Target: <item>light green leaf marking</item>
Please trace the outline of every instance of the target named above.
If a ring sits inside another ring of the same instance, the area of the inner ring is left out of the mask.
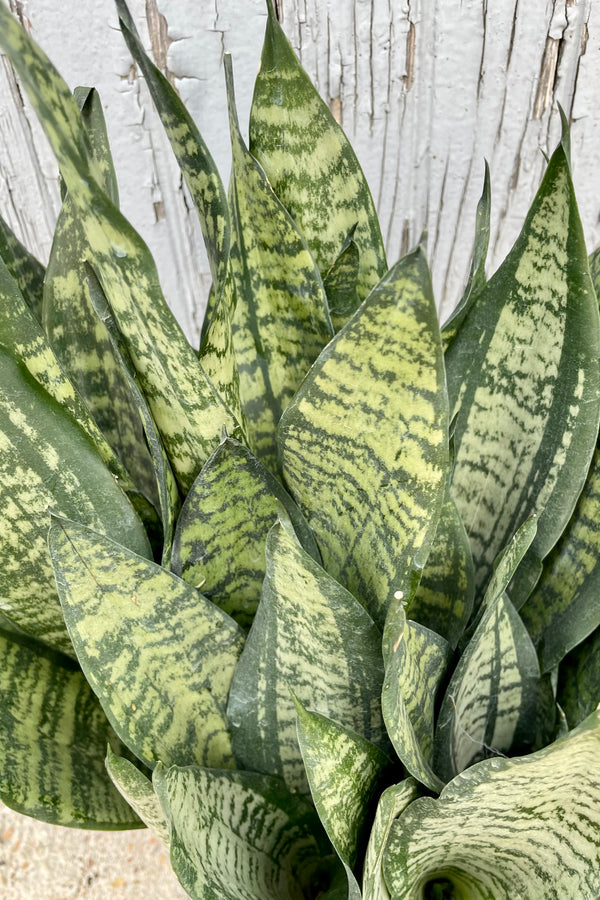
[[[475,234],[473,256],[468,280],[462,297],[457,306],[442,328],[442,339],[445,351],[452,342],[471,307],[476,296],[486,283],[485,266],[489,244],[490,232],[491,204],[491,191],[489,166],[486,160],[485,166],[484,185],[482,195],[477,205]]]
[[[358,292],[358,283],[360,259],[360,253],[353,237],[357,226],[354,225],[344,241],[341,251],[324,278],[324,285],[327,296],[332,323],[336,332],[340,330],[359,307],[360,299]]]
[[[351,228],[356,225],[355,240],[360,252],[358,291],[360,299],[364,299],[385,273],[387,268],[379,224],[370,192],[357,159],[346,137],[300,65],[276,18],[273,3],[269,0],[267,24],[259,74],[256,79],[250,119],[250,151],[264,169],[274,191],[302,231],[323,275],[327,274]]]
[[[408,613],[411,619],[436,632],[448,641],[450,647],[455,648],[472,613],[474,598],[474,570],[470,545],[461,517],[451,496],[447,493],[444,502],[432,547],[414,597],[411,601]]]
[[[136,828],[142,826],[137,816],[114,788],[104,769],[104,757],[108,740],[119,753],[120,744],[84,677],[72,661],[33,642],[0,632],[0,754],[2,762],[0,769],[0,797],[4,803],[17,811],[54,824],[83,828],[110,829]]]
[[[154,771],[153,782],[170,824],[171,834],[171,861],[175,872],[192,900],[301,900],[318,893],[323,858],[330,850],[312,805],[304,798],[288,793],[279,780],[249,772],[223,772],[192,767],[167,769],[160,762]]]
[[[570,652],[561,662],[558,672],[557,699],[570,728],[577,726],[600,705],[600,629],[596,629],[588,638]]]
[[[486,603],[482,617],[451,678],[439,712],[435,738],[434,769],[446,782],[471,765],[489,756],[523,752],[534,744],[536,735],[536,709],[540,671],[534,647],[520,618],[506,594],[501,594],[494,602]]]
[[[267,568],[262,598],[234,677],[229,700],[228,713],[236,759],[245,768],[281,776],[291,790],[309,791],[297,738],[295,710],[290,689],[304,705],[327,716],[378,745],[388,746],[379,700],[383,678],[380,633],[362,606],[306,553],[279,523],[269,533],[266,546]]]
[[[521,605],[539,565],[563,532],[584,482],[595,445],[600,407],[600,331],[597,304],[589,273],[584,241],[564,147],[560,145],[554,154],[516,244],[500,268],[479,293],[446,354],[446,361],[451,408],[459,410],[456,428],[456,459],[452,491],[471,541],[479,596],[490,576],[493,560],[520,523],[535,511],[539,514],[538,532],[527,558],[522,585],[513,585],[511,596],[517,605]]]
[[[231,680],[243,643],[243,633],[228,616],[174,575],[76,523],[53,519],[50,531],[49,544],[65,620],[82,668],[116,732],[137,757],[152,767],[159,758],[167,764],[200,764],[225,768],[233,765],[225,708]]]
[[[313,537],[301,513],[279,482],[246,447],[227,437],[205,465],[189,492],[178,519],[173,552],[172,570],[189,583],[201,587],[203,594],[231,615],[243,627],[250,627],[258,604],[266,571],[265,547],[268,531],[277,522],[281,504],[290,517],[303,547],[318,561],[319,555]]]
[[[273,470],[277,468],[275,433],[280,417],[311,365],[333,335],[324,287],[314,260],[300,232],[274,193],[262,169],[248,151],[241,136],[235,108],[231,59],[226,54],[225,63],[233,162],[230,196],[235,234],[232,262],[236,283],[237,303],[233,322],[235,349],[240,375],[240,386],[253,452]]]
[[[66,86],[48,59],[18,25],[4,6],[0,6],[0,43],[18,71],[55,154],[93,255],[93,265],[124,337],[180,486],[187,491],[201,467],[216,446],[223,426],[233,435],[239,435],[239,425],[211,384],[164,300],[153,261],[146,245],[113,205],[99,186],[101,179],[96,165],[90,159],[89,143],[77,107]]]
[[[90,255],[88,243],[77,219],[76,208],[70,196],[66,196],[57,222],[44,285],[43,325],[54,352],[80,394],[106,440],[129,474],[137,489],[153,503],[157,502],[155,482],[139,418],[119,363],[114,357],[105,327],[94,313],[88,293],[85,262]],[[117,200],[116,181],[107,139],[101,101],[95,89],[79,88],[75,94],[92,148],[93,158],[103,176],[102,187],[116,204]]]
[[[366,852],[363,875],[363,900],[391,900],[383,877],[382,866],[383,855],[390,830],[394,821],[418,795],[418,784],[414,779],[408,778],[403,781],[386,789],[382,794],[379,800]]]
[[[537,648],[542,672],[548,672],[573,648],[588,636],[600,623],[600,451],[596,449],[585,485],[569,524],[555,547],[546,559],[542,576],[534,591],[522,608],[521,615]]]
[[[313,800],[323,826],[347,873],[349,889],[348,900],[361,899],[361,893],[355,876],[361,865],[371,825],[373,801],[377,802],[377,790],[386,771],[391,768],[391,761],[379,748],[324,716],[307,711],[297,699],[295,703],[298,719],[298,739]]]
[[[168,847],[169,843],[169,837],[168,826],[159,799],[155,793],[151,782],[131,761],[115,754],[109,746],[107,752],[105,763],[108,774],[119,792],[147,827]]]
[[[43,290],[43,285],[45,270],[43,266],[27,249],[19,240],[2,217],[0,215],[0,257],[4,262],[25,300],[38,322],[41,321]]]
[[[432,769],[434,724],[434,706],[437,692],[448,665],[451,653],[448,643],[437,634],[414,622],[406,620],[401,600],[394,599],[389,611],[384,631],[383,646],[385,669],[385,678],[382,695],[382,710],[388,733],[398,755],[408,772],[432,790],[439,792],[443,785]]]
[[[83,520],[98,531],[107,532],[136,553],[149,556],[151,552],[144,529],[131,504],[104,463],[91,441],[66,410],[47,394],[26,369],[0,348],[0,506],[3,516],[0,532],[0,554],[3,560],[0,575],[1,611],[24,631],[72,656],[73,651],[63,620],[47,548],[48,509]]]
[[[410,900],[435,895],[433,885],[439,886],[437,896],[444,896],[442,885],[455,896],[478,900],[563,900],[567,898],[597,897],[600,893],[600,818],[598,813],[600,797],[600,719],[596,712],[579,729],[544,750],[520,759],[488,759],[459,776],[445,788],[438,800],[427,798],[415,800],[393,824],[384,857],[384,876],[392,899]]]
[[[281,420],[279,428],[280,455],[285,480],[313,530],[327,570],[365,604],[380,627],[393,593],[400,589],[408,597],[416,577],[415,572],[425,564],[443,501],[448,464],[448,411],[439,330],[426,261],[419,250],[398,262],[318,358]]]

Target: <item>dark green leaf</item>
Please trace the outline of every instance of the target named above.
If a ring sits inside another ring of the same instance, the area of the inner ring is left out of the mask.
[[[577,726],[589,715],[600,706],[600,629],[596,629],[588,638],[575,648],[562,660],[558,672],[557,700],[565,715],[570,728]]]
[[[119,792],[148,828],[162,840],[165,845],[169,847],[169,839],[168,826],[159,799],[154,791],[151,781],[129,760],[115,754],[109,746],[107,752],[105,763],[109,775]]]
[[[336,332],[342,328],[357,309],[360,304],[360,298],[358,292],[358,285],[360,254],[354,236],[356,228],[356,223],[350,231],[344,241],[340,253],[324,278],[324,285],[327,296],[332,323]]]
[[[418,795],[418,784],[414,779],[408,778],[398,784],[390,786],[382,794],[378,804],[366,854],[363,875],[363,900],[391,900],[383,877],[382,862],[384,851],[393,822]]]
[[[14,234],[4,219],[0,215],[0,257],[4,262],[28,305],[38,322],[41,321],[42,315],[43,285],[45,270],[43,266],[23,245]]]

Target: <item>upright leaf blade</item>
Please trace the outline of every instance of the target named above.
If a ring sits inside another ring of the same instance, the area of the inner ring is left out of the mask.
[[[521,521],[536,511],[539,515],[538,532],[522,572],[529,576],[510,590],[515,603],[520,606],[532,584],[529,575],[558,540],[572,512],[584,482],[594,448],[600,411],[600,330],[597,303],[590,278],[586,252],[565,150],[562,143],[554,153],[516,245],[493,277],[478,294],[446,356],[451,407],[459,410],[455,435],[457,449],[452,491],[469,534],[475,563],[478,593],[486,586],[494,558]]]
[[[420,249],[395,265],[347,324],[321,354],[282,417],[279,428],[280,457],[285,480],[314,532],[327,570],[365,603],[376,622],[382,627],[391,597],[397,589],[408,596],[426,559],[443,502],[448,464],[448,411],[439,332],[426,262]]]
[[[147,827],[153,831],[168,848],[169,836],[167,823],[159,799],[153,789],[152,782],[129,760],[116,754],[109,745],[105,762],[108,774],[119,792]]]
[[[363,300],[384,274],[387,268],[379,224],[370,192],[353,150],[343,132],[318,94],[296,58],[277,20],[272,0],[269,0],[267,24],[259,74],[256,80],[250,120],[250,151],[262,166],[275,192],[304,234],[323,277],[334,262],[351,228],[356,225],[355,240],[360,252],[358,294]]]
[[[587,639],[568,653],[559,665],[556,693],[557,701],[564,713],[569,727],[573,729],[600,706],[600,629],[596,629]]]
[[[295,708],[290,690],[306,706],[331,718],[374,743],[387,746],[379,699],[383,677],[380,633],[363,607],[313,560],[278,523],[271,531],[267,540],[267,569],[262,598],[235,674],[229,698],[228,713],[236,759],[245,768],[281,776],[291,790],[309,791],[297,739]]]
[[[418,784],[414,779],[408,778],[398,784],[388,787],[382,794],[378,804],[365,858],[363,877],[363,900],[391,900],[383,877],[382,864],[384,851],[393,822],[418,795]]]
[[[466,771],[447,786],[438,800],[424,798],[413,801],[392,825],[384,857],[384,877],[392,897],[418,900],[428,889],[431,897],[437,882],[439,896],[443,896],[442,887],[470,900],[535,900],[598,896],[600,889],[600,717],[597,712],[567,737],[534,754],[519,759],[490,759]]]
[[[354,238],[356,225],[354,225],[347,236],[338,256],[324,277],[324,284],[333,325],[336,332],[342,328],[360,305],[360,298],[358,292],[358,287],[360,252]]]
[[[282,413],[315,359],[333,335],[324,287],[314,260],[300,232],[275,195],[262,169],[248,151],[240,133],[233,93],[233,80],[230,56],[225,56],[225,65],[233,159],[233,168],[230,192],[235,233],[235,251],[231,260],[236,283],[237,303],[233,321],[236,355],[240,372],[240,387],[247,418],[252,450],[272,469],[277,469],[276,428]]]
[[[145,559],[75,523],[54,519],[50,531],[49,544],[64,615],[80,664],[116,732],[137,757],[152,767],[159,758],[169,765],[198,763],[225,768],[233,765],[225,707],[233,673],[243,644],[243,634],[231,619],[180,579]]]
[[[154,784],[170,824],[171,836],[171,861],[175,872],[192,900],[279,900],[300,900],[317,894],[323,857],[330,851],[312,805],[303,798],[288,793],[279,780],[248,772],[224,772],[193,767],[181,768],[166,768],[159,762],[154,773]]]
[[[140,820],[111,784],[103,766],[107,740],[119,751],[120,745],[83,675],[72,661],[37,644],[0,631],[0,751],[2,762],[0,769],[0,798],[11,808],[46,822],[79,828],[118,829],[142,827]]]
[[[43,285],[45,270],[43,266],[27,249],[19,240],[2,217],[0,215],[0,257],[4,262],[31,310],[38,321],[42,319]]]

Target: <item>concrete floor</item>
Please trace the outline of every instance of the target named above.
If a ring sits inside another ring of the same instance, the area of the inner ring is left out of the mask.
[[[163,844],[147,830],[120,832],[93,832],[50,826],[14,812],[0,803],[0,900],[111,900],[186,900],[187,896],[171,870],[167,851]]]

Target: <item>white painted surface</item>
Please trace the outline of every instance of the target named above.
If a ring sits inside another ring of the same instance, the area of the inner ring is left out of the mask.
[[[543,170],[543,152],[550,152],[560,133],[556,101],[571,115],[574,175],[589,248],[600,239],[600,115],[596,89],[600,81],[600,3],[589,0],[356,0],[280,0],[285,29],[320,91],[339,115],[357,150],[377,202],[390,263],[413,244],[426,226],[436,294],[446,313],[458,298],[469,264],[475,207],[481,189],[484,157],[490,161],[494,202],[491,270],[513,242]],[[196,336],[209,283],[196,217],[186,202],[179,175],[155,115],[122,42],[110,0],[10,0],[25,16],[35,36],[71,84],[94,83],[103,97],[119,178],[123,210],[150,245],[157,259],[164,291],[190,338]],[[187,102],[226,178],[230,166],[221,61],[223,48],[233,52],[241,120],[247,120],[253,78],[258,66],[265,14],[263,0],[132,0],[131,7],[148,48],[151,44],[145,22],[146,7],[157,7],[167,20],[168,40],[153,27],[153,41],[174,83]],[[38,255],[47,256],[58,199],[55,170],[35,124],[15,99],[16,91],[3,70],[0,86],[0,207]]]

